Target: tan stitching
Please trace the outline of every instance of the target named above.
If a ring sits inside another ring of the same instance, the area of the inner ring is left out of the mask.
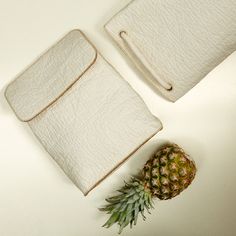
[[[75,31],[79,31],[82,35],[89,43],[91,45],[95,52],[95,56],[93,60],[89,65],[84,72],[81,73],[79,77],[66,88],[61,94],[48,104],[48,105],[38,112],[32,117],[28,119],[21,119],[15,111],[10,102],[8,98],[6,93],[9,86],[17,80],[18,80],[19,76],[10,83],[8,85],[4,93],[5,97],[13,111],[18,119],[23,122],[27,122],[31,121],[40,114],[45,111],[53,104],[64,95],[67,91],[71,89],[76,82],[94,65],[97,59],[98,55],[97,49],[96,48],[93,44],[82,31],[78,29],[75,29],[66,34],[67,35],[71,32],[77,30]],[[44,55],[56,45],[63,40],[65,36],[58,41],[52,46],[48,49],[35,61],[25,70],[21,73],[23,73],[28,70],[31,66],[38,62],[43,55]]]
[[[81,73],[79,77],[64,90],[60,95],[51,102],[44,108],[31,118],[27,120],[24,121],[28,122],[32,120],[40,114],[45,111],[53,104],[63,96],[67,91],[71,89],[76,82],[82,77],[83,77],[84,74],[94,65],[97,59],[98,55],[96,47],[95,47],[87,37],[82,31],[78,30],[83,36],[90,44],[93,48],[95,51],[95,56],[93,60],[89,66],[87,67],[85,71]]]

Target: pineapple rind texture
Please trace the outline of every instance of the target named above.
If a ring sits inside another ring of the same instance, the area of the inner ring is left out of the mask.
[[[196,168],[194,163],[184,151],[178,145],[174,144],[168,144],[159,149],[152,158],[148,160],[143,169],[142,174],[142,178],[144,179],[145,185],[151,191],[152,195],[162,200],[170,199],[178,195],[185,189],[190,185],[195,176],[196,172]]]

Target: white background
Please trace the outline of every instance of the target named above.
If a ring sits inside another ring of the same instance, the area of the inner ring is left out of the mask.
[[[178,143],[194,158],[198,167],[198,171],[195,181],[184,193],[170,201],[156,201],[156,208],[144,223],[140,218],[137,226],[131,230],[127,228],[122,235],[148,236],[232,236],[236,235],[236,124],[236,53],[231,56],[211,73],[199,84],[186,95],[175,103],[171,103],[160,97],[133,68],[130,63],[110,39],[103,30],[103,26],[110,17],[126,4],[129,0],[30,0],[0,0],[0,236],[97,236],[116,235],[117,227],[107,229],[100,227],[108,217],[96,209],[104,204],[104,198],[117,189],[130,174],[137,173],[151,154],[163,141],[168,140]],[[133,87],[143,98],[154,115],[160,118],[165,128],[142,148],[118,170],[103,182],[86,197],[74,186],[39,144],[27,125],[18,121],[4,99],[4,90],[7,84],[44,51],[73,28],[79,28],[83,30],[100,51],[130,83]]]

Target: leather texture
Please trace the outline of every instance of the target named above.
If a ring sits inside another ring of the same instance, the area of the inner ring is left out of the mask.
[[[24,118],[29,117],[38,112],[41,112],[27,122],[36,136],[48,152],[68,176],[85,195],[90,191],[137,150],[143,144],[163,128],[160,121],[150,113],[144,102],[125,80],[118,73],[96,50],[80,30],[74,30],[68,34],[55,46],[48,51],[49,57],[44,55],[36,62],[43,66],[39,73],[39,66],[34,66],[30,69],[34,79],[23,74],[9,85],[6,92],[7,98],[12,108],[18,108],[14,111]],[[52,78],[50,91],[44,83]],[[25,101],[29,107],[22,112],[21,108]],[[17,101],[23,93],[25,97],[23,101]],[[34,84],[36,80],[40,80],[36,85],[40,87],[38,91]],[[38,92],[44,90],[41,95],[38,103]],[[32,89],[24,88],[25,84],[29,85]],[[60,93],[56,100],[53,98]],[[55,100],[52,104],[51,97]],[[54,93],[52,95],[46,93]]]
[[[77,80],[79,75],[85,71],[93,62],[96,56],[96,51],[90,43],[84,39],[83,35],[78,33],[78,31],[72,32],[62,39],[51,48],[27,69],[12,83],[8,87],[5,94],[20,120],[27,121],[31,119],[44,109],[51,103],[57,99],[61,94]]]
[[[211,0],[134,0],[127,6],[118,13],[105,25],[105,29],[132,60],[150,82],[168,99],[172,101],[176,101],[193,87],[206,75],[236,49],[236,0],[223,0],[225,1]],[[172,90],[169,90],[160,85],[158,81],[159,78],[172,85]],[[121,32],[125,33],[129,41],[125,40],[122,36]],[[156,73],[149,73],[153,71]]]

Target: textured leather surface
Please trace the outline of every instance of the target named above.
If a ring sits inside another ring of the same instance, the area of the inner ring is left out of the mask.
[[[72,181],[86,194],[144,143],[159,131],[162,127],[161,122],[151,114],[141,98],[137,94],[130,86],[98,52],[96,60],[81,77],[80,71],[73,71],[80,78],[54,102],[31,120],[28,123],[34,133],[48,152],[55,160]],[[69,35],[68,43],[63,45],[59,54],[64,56],[63,52],[68,50],[80,37],[81,48],[89,42],[81,34],[74,31]],[[66,69],[71,66],[64,57],[60,59],[66,62],[66,65],[54,65],[51,67],[41,68],[44,75],[52,74],[56,67],[59,71],[61,66]],[[83,53],[88,53],[84,50],[78,51],[79,57],[74,51],[75,58],[90,58],[92,63],[90,47],[87,47],[89,55],[80,55]],[[16,80],[16,84],[12,83],[17,93],[19,85],[21,90],[24,86],[18,83],[20,80]],[[85,64],[85,60],[77,60],[73,61],[80,67]],[[61,74],[56,73],[58,83],[68,78],[66,77],[61,78]],[[26,96],[31,96],[32,92],[25,88]],[[50,70],[52,67],[53,71],[45,73],[44,70]],[[48,101],[48,94],[44,94],[46,101]],[[52,63],[57,55],[53,54]],[[7,101],[14,101],[10,96]],[[43,57],[38,60],[45,60]],[[46,80],[45,76],[42,81]],[[30,103],[34,103],[33,99]]]
[[[236,0],[223,0],[225,1],[212,0],[135,0],[117,14],[106,24],[105,28],[108,32],[118,44],[129,56],[144,74],[163,95],[171,101],[175,101],[182,96],[194,86],[208,73],[236,49]],[[131,52],[120,36],[120,31],[125,31],[145,58],[150,63],[150,67],[156,71],[160,78],[172,84],[173,89],[169,91],[160,86],[158,82],[148,74]]]
[[[86,70],[93,62],[96,56],[96,52],[92,45],[86,41],[80,31],[75,30],[70,32],[67,36],[62,39],[51,48],[18,77],[14,82],[9,85],[5,93],[8,100],[20,120],[26,121],[31,119],[61,95],[71,84],[77,80],[78,76]]]

